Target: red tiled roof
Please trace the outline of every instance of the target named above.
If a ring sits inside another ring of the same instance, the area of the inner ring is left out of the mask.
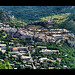
[[[20,48],[25,48],[26,49],[28,47],[13,47],[12,51],[13,50],[16,50]]]

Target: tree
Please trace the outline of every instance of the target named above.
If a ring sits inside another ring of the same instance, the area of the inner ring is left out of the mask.
[[[8,59],[5,59],[4,62],[4,69],[12,69],[12,68],[9,63]]]
[[[0,69],[4,69],[3,65],[0,60]]]

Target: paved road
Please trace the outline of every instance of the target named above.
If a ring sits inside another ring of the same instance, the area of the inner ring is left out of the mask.
[[[28,49],[29,56],[31,59],[30,59],[32,62],[33,68],[36,69],[36,68],[33,63],[33,58],[32,60],[31,54],[29,50]]]

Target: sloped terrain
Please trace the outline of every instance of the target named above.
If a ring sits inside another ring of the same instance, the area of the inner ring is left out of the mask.
[[[11,20],[7,13],[4,11],[0,9],[0,22],[6,22],[10,23],[11,21]]]

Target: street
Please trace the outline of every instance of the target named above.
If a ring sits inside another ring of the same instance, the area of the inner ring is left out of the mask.
[[[34,62],[31,56],[31,54],[29,50],[28,49],[29,57],[32,59],[30,59],[32,63],[34,69],[36,69],[36,68],[33,63]]]

